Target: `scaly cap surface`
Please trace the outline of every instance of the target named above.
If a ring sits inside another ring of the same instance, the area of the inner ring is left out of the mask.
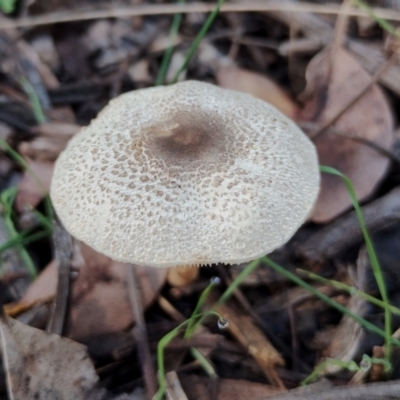
[[[251,96],[195,81],[187,81],[170,86],[138,90],[124,94],[113,100],[109,104],[90,125],[74,137],[57,160],[51,188],[51,197],[58,215],[70,233],[94,248],[116,260],[159,267],[221,263],[238,263],[258,258],[285,243],[305,220],[314,204],[319,189],[319,173],[315,148],[302,131],[290,120],[270,105]]]

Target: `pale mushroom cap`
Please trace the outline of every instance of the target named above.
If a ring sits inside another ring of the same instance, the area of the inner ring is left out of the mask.
[[[270,105],[251,96],[195,81],[188,81],[171,86],[138,90],[124,94],[113,100],[90,125],[74,137],[57,160],[51,188],[51,197],[59,217],[72,235],[115,260],[159,267],[220,263],[240,263],[263,256],[288,241],[309,214],[318,194],[319,176],[317,157],[313,144],[294,123]]]

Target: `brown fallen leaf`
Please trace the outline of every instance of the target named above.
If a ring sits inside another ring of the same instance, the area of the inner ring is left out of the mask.
[[[43,331],[31,327],[3,315],[0,319],[0,325],[1,349],[6,376],[8,394],[10,400],[31,400],[35,399],[48,400],[60,399],[68,400],[100,399],[104,391],[96,386],[99,379],[87,354],[85,346],[54,334],[48,334]]]
[[[54,167],[53,163],[48,162],[34,161],[28,161],[30,168],[39,179],[42,185],[40,185],[30,171],[25,170],[22,178],[18,185],[19,189],[15,201],[15,205],[18,212],[22,212],[27,205],[34,207],[38,205],[48,191],[49,189]]]
[[[25,157],[36,160],[38,162],[55,161],[61,152],[66,146],[67,142],[64,138],[42,137],[38,137],[33,140],[28,142],[21,142],[18,148],[20,154]]]
[[[370,83],[371,77],[353,57],[345,49],[339,49],[333,58],[330,57],[330,52],[326,50],[316,55],[309,64],[306,72],[307,84],[304,96],[308,97],[299,118],[316,123],[321,126],[335,116]],[[331,132],[325,132],[317,137],[314,142],[318,151],[320,164],[336,168],[348,176],[353,183],[359,200],[365,199],[371,194],[386,172],[389,164],[389,159],[367,146],[356,141],[341,137]],[[387,101],[378,85],[373,85],[371,89],[366,92],[363,97],[349,108],[332,126],[335,131],[345,135],[364,139],[374,143],[385,149],[389,149],[393,141],[393,118]],[[351,201],[342,180],[338,177],[327,174],[322,174],[321,191],[311,218],[315,222],[326,222],[336,217],[351,206]],[[329,63],[332,58],[331,73],[329,76]]]
[[[81,126],[72,123],[60,122],[46,122],[33,127],[32,128],[32,132],[37,135],[45,137],[49,137],[63,140],[67,141],[73,136],[81,130]]]
[[[75,265],[78,275],[71,285],[70,304],[70,311],[66,326],[66,336],[81,340],[92,335],[97,335],[124,330],[131,326],[134,322],[128,294],[127,275],[129,265],[114,261],[99,253],[82,243],[80,247],[82,256]],[[146,267],[137,267],[137,273],[140,283],[144,308],[148,307],[156,298],[166,279],[167,269]]]
[[[298,106],[290,98],[287,93],[268,77],[257,73],[233,66],[221,66],[218,70],[216,77],[219,86],[225,88],[239,91],[250,94],[263,100],[271,104],[287,116],[294,119],[296,117],[298,110]]]

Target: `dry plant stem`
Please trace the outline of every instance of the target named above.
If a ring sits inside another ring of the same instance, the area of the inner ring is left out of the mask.
[[[292,369],[296,371],[297,370],[299,369],[298,347],[298,342],[296,328],[296,319],[293,304],[289,303],[288,308],[288,312],[290,328],[291,335],[292,355]]]
[[[150,400],[157,391],[157,381],[152,362],[145,321],[144,319],[140,288],[138,284],[138,280],[136,273],[135,266],[131,264],[127,265],[128,271],[128,279],[129,295],[135,322],[135,326],[132,331],[134,337],[136,342],[139,359],[147,391],[147,396]]]
[[[56,218],[53,223],[54,229],[53,240],[55,251],[55,257],[58,263],[58,275],[57,292],[54,301],[49,322],[46,330],[47,332],[62,335],[63,328],[67,309],[70,284],[70,273],[71,261],[73,254],[73,248],[72,239],[69,233],[65,230],[60,221]]]
[[[67,12],[56,12],[34,17],[25,17],[14,20],[8,19],[3,17],[0,25],[0,29],[8,29],[22,27],[29,27],[75,21],[90,20],[108,18],[129,17],[151,15],[160,15],[180,13],[186,13],[209,12],[216,8],[214,4],[196,2],[196,3],[180,5],[172,4],[139,5],[125,6],[113,6],[97,10],[82,8]],[[276,11],[289,12],[293,14],[300,13],[313,13],[330,15],[345,14],[353,16],[368,16],[367,12],[355,7],[351,7],[347,10],[340,9],[340,6],[333,4],[320,5],[312,3],[299,3],[295,2],[286,4],[281,1],[275,1],[267,2],[256,0],[243,0],[225,4],[219,12],[247,12],[251,11],[268,12]],[[400,21],[400,12],[393,10],[381,8],[374,8],[374,14],[378,17],[395,21]]]
[[[249,353],[256,361],[269,381],[280,388],[285,390],[285,387],[275,370],[275,366],[284,365],[284,360],[278,352],[272,345],[265,336],[253,322],[251,317],[238,311],[231,301],[226,304],[220,304],[216,309],[229,323],[228,329],[235,338]]]
[[[326,132],[329,127],[339,120],[340,117],[346,112],[355,104],[379,81],[381,77],[388,69],[388,68],[394,64],[398,57],[398,53],[393,53],[391,56],[372,77],[368,85],[358,94],[352,99],[335,115],[318,129],[314,132],[309,135],[312,140],[314,140],[319,136],[325,132]]]
[[[322,263],[326,258],[330,259],[351,246],[362,242],[362,235],[360,227],[358,223],[356,213],[352,211],[338,219],[319,231],[297,247],[298,253],[305,258],[314,263]],[[363,214],[368,231],[372,232],[392,226],[400,221],[400,187],[397,187],[379,199],[363,207]]]
[[[343,0],[341,7],[343,14],[338,14],[334,30],[334,36],[333,40],[330,54],[331,60],[330,65],[332,66],[334,62],[334,58],[338,50],[342,47],[345,40],[349,21],[349,16],[347,13],[350,9],[351,0]]]
[[[245,312],[249,314],[260,328],[264,331],[267,336],[271,337],[272,335],[271,330],[268,326],[250,304],[239,288],[234,290],[233,295]],[[279,351],[285,355],[289,357],[291,353],[288,347],[279,337],[274,337],[274,342]],[[218,270],[219,274],[222,278],[227,287],[230,286],[233,280],[227,270],[222,266],[218,266]],[[277,386],[283,386],[283,381],[281,385]],[[279,381],[281,379],[278,377]]]
[[[183,390],[181,385],[177,374],[174,370],[166,374],[167,387],[166,391],[167,399],[170,400],[188,400],[187,396]]]

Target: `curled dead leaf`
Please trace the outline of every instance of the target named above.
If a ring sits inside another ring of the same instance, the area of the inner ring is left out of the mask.
[[[71,400],[82,400],[90,398],[99,398],[102,390],[97,388],[98,377],[88,356],[85,346],[54,334],[50,334],[35,328],[28,326],[4,315],[0,319],[1,350],[6,374],[9,399],[33,399],[52,400],[56,399]]]
[[[298,107],[285,91],[279,87],[276,83],[266,76],[250,71],[233,66],[225,66],[221,65],[216,75],[218,86],[225,88],[235,90],[250,94],[263,100],[273,105],[279,110],[290,118],[295,118],[298,111]]]
[[[66,332],[68,337],[82,340],[87,337],[125,330],[134,323],[131,305],[129,300],[127,278],[128,269],[133,267],[130,265],[114,261],[82,243],[80,243],[81,257],[75,257],[76,262],[74,266],[78,273],[76,278],[71,285],[69,317],[67,321]],[[134,266],[137,268],[144,308],[148,307],[155,299],[165,282],[167,269]]]
[[[349,177],[353,183],[359,200],[365,199],[371,194],[385,174],[389,164],[389,159],[381,154],[364,144],[338,135],[333,132],[366,140],[386,149],[390,149],[393,139],[393,119],[389,105],[386,99],[378,85],[373,85],[364,95],[361,99],[354,104],[332,125],[333,131],[323,133],[316,138],[314,142],[317,147],[320,163],[337,169]],[[307,86],[304,96],[308,98],[301,113],[301,119],[322,125],[335,116],[370,83],[371,77],[353,57],[345,49],[339,49],[334,57],[330,57],[330,52],[324,51],[316,55],[308,66],[306,74]],[[323,174],[321,182],[321,191],[311,218],[315,222],[326,222],[334,218],[351,206],[351,200],[341,179],[335,176]]]

